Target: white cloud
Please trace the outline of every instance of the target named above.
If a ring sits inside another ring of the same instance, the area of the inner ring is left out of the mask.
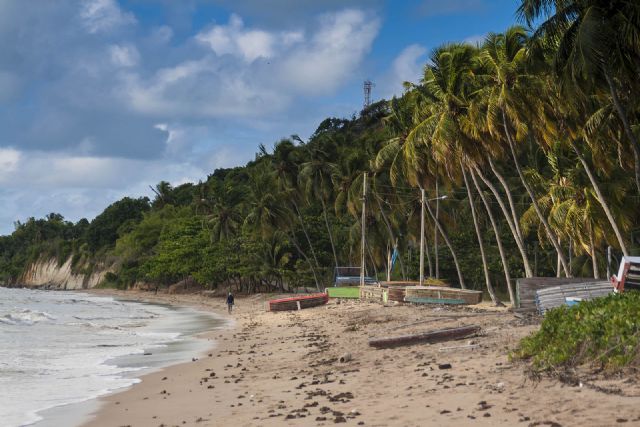
[[[151,34],[151,39],[158,43],[163,44],[168,43],[173,37],[174,33],[171,27],[164,25],[154,29]]]
[[[271,58],[274,54],[274,49],[280,35],[261,30],[253,30],[245,29],[242,19],[237,14],[232,14],[227,25],[215,25],[210,29],[197,35],[196,40],[207,45],[219,56],[228,54],[242,58],[248,62],[252,62],[259,58]]]
[[[0,0],[0,99],[7,104],[0,114],[3,136],[0,141],[0,233],[10,231],[11,221],[58,211],[70,219],[91,218],[110,203],[126,195],[152,195],[146,186],[164,179],[174,183],[202,179],[216,167],[232,167],[253,158],[258,142],[268,144],[293,132],[307,137],[325,115],[350,115],[354,107],[349,100],[335,101],[329,97],[346,85],[359,80],[359,69],[381,26],[376,17],[359,10],[344,10],[308,19],[277,19],[277,27],[254,27],[233,16],[219,27],[219,40],[211,39],[215,25],[196,35],[184,28],[152,27],[140,21],[116,0],[60,0],[25,9],[22,0]],[[327,9],[326,3],[314,3],[313,13]],[[335,6],[343,0],[331,0]],[[281,1],[280,8],[290,7]]]
[[[423,46],[416,44],[412,44],[403,49],[392,62],[390,70],[380,78],[378,89],[382,97],[389,98],[395,95],[400,95],[403,91],[403,83],[408,82],[417,83],[422,76],[423,70],[426,60],[427,49]]]
[[[118,44],[109,46],[109,55],[111,60],[114,65],[121,67],[132,67],[137,65],[140,59],[140,55],[138,51],[135,46],[131,45],[116,45]]]
[[[138,74],[125,77],[122,95],[129,98],[131,107],[138,112],[159,116],[186,117],[207,117],[211,118],[236,117],[249,118],[282,111],[289,104],[290,98],[276,88],[260,84],[261,76],[240,67],[221,68],[213,58],[206,57],[202,59],[186,61],[175,66],[158,70],[151,79],[143,79]]]
[[[140,54],[134,45],[119,45],[115,44],[110,46],[109,47],[109,56],[113,64],[119,67],[133,67],[137,65],[140,60]]]
[[[86,30],[91,33],[107,32],[115,28],[126,25],[133,24],[137,22],[135,17],[132,13],[123,11],[115,0],[86,0],[83,4],[80,10],[80,17]]]
[[[335,90],[350,78],[371,48],[373,42],[379,30],[380,24],[379,19],[371,18],[363,11],[353,9],[334,13],[324,14],[320,19],[320,28],[313,36],[309,43],[297,47],[281,64],[280,69],[283,80],[294,86],[300,93],[315,94],[324,93]]]
[[[6,179],[10,178],[12,174],[18,170],[18,166],[20,162],[21,158],[20,152],[12,148],[0,148],[0,181]]]
[[[407,47],[394,59],[392,68],[394,75],[400,83],[407,81],[416,83],[421,77],[425,61],[425,56],[427,49],[423,46],[414,44]]]

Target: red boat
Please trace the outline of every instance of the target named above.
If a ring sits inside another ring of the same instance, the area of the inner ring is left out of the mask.
[[[329,298],[328,294],[324,293],[317,294],[294,297],[278,299],[268,301],[268,311],[279,311],[298,310],[326,304]]]

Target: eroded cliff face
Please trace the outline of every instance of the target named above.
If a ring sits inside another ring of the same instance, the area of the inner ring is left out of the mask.
[[[72,259],[71,257],[64,262],[60,267],[57,260],[53,258],[47,259],[41,259],[29,266],[17,283],[29,287],[43,287],[57,289],[83,289],[92,288],[98,285],[103,279],[109,269],[100,269],[94,268],[91,274],[74,273],[71,267]]]

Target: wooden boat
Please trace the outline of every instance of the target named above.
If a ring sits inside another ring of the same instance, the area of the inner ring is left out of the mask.
[[[325,304],[328,302],[329,296],[325,293],[320,294],[316,294],[286,298],[272,300],[268,301],[268,311],[281,311],[296,310],[313,307]]]
[[[380,302],[384,301],[383,300],[383,293],[387,290],[379,286],[359,286],[360,295],[360,299],[368,300],[372,300]]]
[[[619,292],[624,292],[625,289],[640,290],[640,257],[636,256],[634,257],[624,256],[620,264],[618,274],[611,277],[611,285]]]
[[[425,287],[407,287],[405,301],[410,301],[414,298],[419,299],[420,303],[428,303],[428,299],[433,299],[434,303],[479,304],[482,300],[482,292],[480,291],[462,289],[436,286],[438,287],[427,286]],[[440,302],[434,302],[438,299]]]
[[[540,314],[544,314],[550,309],[567,304],[567,298],[583,300],[587,300],[605,296],[614,291],[609,282],[603,281],[598,282],[578,283],[544,288],[536,291],[536,303]]]
[[[519,312],[537,312],[536,297],[536,291],[543,289],[553,287],[585,283],[596,283],[603,280],[582,278],[567,278],[545,277],[533,277],[529,278],[519,278],[516,282],[516,307]]]
[[[388,297],[389,301],[403,302],[405,301],[406,291],[407,287],[401,286],[392,286],[388,288]]]

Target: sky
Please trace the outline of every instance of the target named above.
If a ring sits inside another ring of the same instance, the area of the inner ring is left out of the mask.
[[[351,117],[363,108],[363,80],[373,80],[373,101],[401,94],[403,81],[418,82],[431,51],[444,43],[466,41],[478,44],[489,32],[500,32],[516,22],[517,0],[61,0],[0,0],[0,234],[10,234],[15,222],[55,212],[74,222],[82,218],[92,219],[108,205],[125,196],[153,198],[150,187],[165,179],[175,185],[203,180],[216,169],[241,165],[254,158],[260,143],[270,149],[277,140],[295,134],[307,139],[325,117]]]

